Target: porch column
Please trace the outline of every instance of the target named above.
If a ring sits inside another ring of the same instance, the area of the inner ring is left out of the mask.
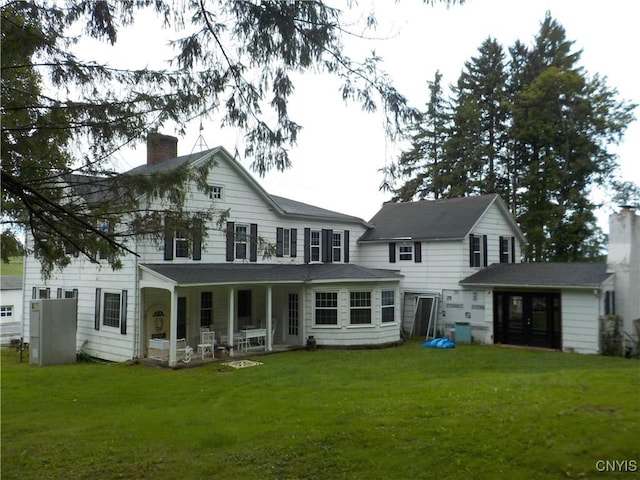
[[[170,290],[170,318],[169,341],[169,366],[174,367],[177,363],[177,350],[176,346],[177,334],[177,314],[178,310],[177,305],[177,298],[176,291],[175,287]]]
[[[272,329],[273,325],[272,318],[272,287],[268,285],[266,292],[266,330],[267,334],[266,339],[266,347],[267,351],[272,351]]]
[[[235,304],[235,288],[231,287],[229,291],[228,308],[229,315],[228,318],[228,341],[230,350],[230,356],[234,356],[234,349],[233,347],[234,343],[234,339],[233,335],[234,331]]]

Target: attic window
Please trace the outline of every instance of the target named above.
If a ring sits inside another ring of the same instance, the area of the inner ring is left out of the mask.
[[[223,200],[223,187],[221,186],[211,185],[213,186],[209,186],[209,198],[213,200]]]

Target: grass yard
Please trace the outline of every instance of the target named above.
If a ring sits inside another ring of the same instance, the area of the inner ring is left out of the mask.
[[[73,479],[377,479],[478,479],[637,478],[640,470],[640,363],[634,360],[471,345],[448,350],[426,349],[411,341],[402,347],[376,350],[335,350],[301,351],[254,357],[264,365],[236,370],[216,364],[176,371],[139,365],[84,363],[66,366],[39,367],[19,362],[15,350],[2,350],[2,478]],[[599,472],[617,460],[617,472]]]
[[[22,276],[23,272],[23,264],[24,260],[23,257],[11,257],[8,263],[0,262],[0,275],[13,275]]]

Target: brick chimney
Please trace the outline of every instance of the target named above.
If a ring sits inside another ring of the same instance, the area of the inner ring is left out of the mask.
[[[147,135],[147,165],[155,165],[165,160],[177,157],[177,147],[178,139],[175,137],[152,132]]]

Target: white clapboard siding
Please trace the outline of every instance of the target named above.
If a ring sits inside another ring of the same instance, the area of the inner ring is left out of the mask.
[[[572,351],[578,353],[594,354],[598,353],[600,349],[599,332],[599,319],[598,315],[599,307],[599,298],[590,290],[564,289],[562,293],[562,347],[563,351]]]

